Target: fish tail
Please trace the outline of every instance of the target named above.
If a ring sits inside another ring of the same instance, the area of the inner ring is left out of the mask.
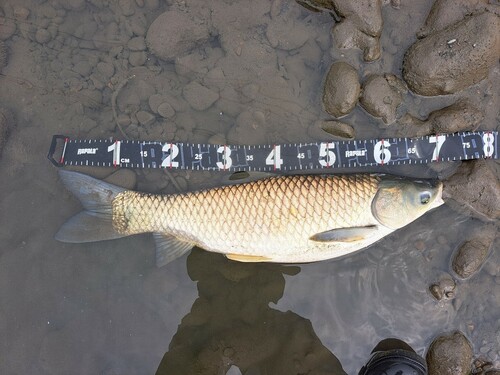
[[[72,217],[62,226],[55,236],[55,239],[62,242],[79,243],[92,242],[119,238],[127,235],[116,231],[113,225],[112,203],[114,198],[120,193],[127,190],[80,173],[62,170],[59,170],[59,176],[64,184],[81,202],[85,210]]]

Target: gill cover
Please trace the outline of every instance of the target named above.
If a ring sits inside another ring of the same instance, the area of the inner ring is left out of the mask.
[[[442,182],[420,181],[414,181],[402,179],[383,179],[379,184],[379,188],[372,202],[371,207],[372,213],[379,223],[391,229],[398,229],[408,224],[432,209],[439,206],[445,202],[441,199],[442,187]]]

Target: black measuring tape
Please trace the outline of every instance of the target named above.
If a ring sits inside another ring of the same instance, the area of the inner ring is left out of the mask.
[[[487,158],[499,159],[498,131],[478,131],[435,135],[413,138],[384,138],[378,139],[266,145],[222,145],[129,140],[77,140],[61,135],[54,135],[48,155],[49,160],[58,167],[67,166],[119,167],[126,168],[163,168],[187,170],[232,171],[261,171],[268,172],[285,171],[289,172],[312,169],[326,169],[396,165],[424,164],[429,162],[463,160]]]

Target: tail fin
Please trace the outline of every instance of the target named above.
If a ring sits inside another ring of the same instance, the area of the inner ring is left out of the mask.
[[[64,184],[81,202],[85,210],[68,220],[60,229],[56,235],[55,239],[62,242],[77,243],[92,242],[119,238],[125,236],[114,229],[112,222],[112,202],[115,197],[126,189],[107,183],[83,174],[75,172],[60,170],[59,175]]]

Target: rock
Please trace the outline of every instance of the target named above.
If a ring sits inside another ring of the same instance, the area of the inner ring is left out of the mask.
[[[144,65],[147,60],[147,55],[145,51],[131,51],[129,57],[129,63],[133,66],[135,67]]]
[[[373,75],[369,76],[363,85],[363,87],[360,99],[360,105],[369,113],[375,117],[381,118],[385,124],[392,124],[396,119],[396,110],[403,100],[403,96],[407,91],[403,82],[398,78],[391,74],[384,74],[383,76],[379,75]]]
[[[466,279],[477,273],[485,261],[487,257],[498,232],[498,228],[493,223],[488,225],[484,225],[477,228],[467,241],[460,246],[453,257],[452,264],[453,271],[462,278]]]
[[[45,29],[41,29],[41,28],[36,31],[35,38],[36,41],[41,44],[44,44],[48,42],[52,39],[50,32]]]
[[[465,211],[467,214],[485,221],[496,220],[500,219],[500,182],[498,177],[489,161],[483,160],[475,160],[462,163],[455,174],[443,182],[443,198],[449,206],[458,211]]]
[[[175,115],[175,111],[172,107],[168,102],[163,102],[163,103],[159,105],[157,109],[157,113],[161,116],[165,118],[170,118],[174,116]]]
[[[462,20],[465,16],[473,13],[479,9],[484,9],[488,2],[487,0],[436,0],[433,5],[427,17],[424,25],[417,34],[418,38],[422,38],[437,31],[443,30],[444,28]]]
[[[97,65],[97,71],[100,73],[104,80],[109,81],[113,75],[115,70],[113,64],[106,62],[99,62]]]
[[[469,17],[414,43],[409,49],[404,57],[403,70],[403,76],[410,89],[418,94],[427,96],[451,94],[477,83],[486,78],[491,67],[498,62],[500,55],[500,17],[490,12],[483,12]]]
[[[78,73],[83,77],[87,77],[90,75],[92,68],[88,62],[86,61],[78,61],[73,67],[72,69],[73,71]]]
[[[183,56],[195,47],[208,41],[210,34],[208,25],[204,23],[196,21],[188,16],[187,14],[174,9],[163,13],[155,19],[148,29],[146,40],[148,47],[154,55],[164,60],[172,60],[177,57]]]
[[[8,110],[1,108],[0,109],[0,156],[5,145],[11,128],[13,125],[13,119],[12,114]]]
[[[324,132],[328,133],[331,137],[332,135],[334,139],[346,140],[350,140],[354,139],[356,134],[354,128],[346,123],[334,120],[318,120],[313,126],[317,127],[323,131],[323,139],[326,134]]]
[[[132,51],[144,51],[146,48],[146,43],[144,37],[137,37],[130,39],[128,43],[127,44],[128,48]]]
[[[7,17],[5,17],[3,12],[1,8],[0,9],[0,41],[6,40],[8,39],[15,33],[16,29],[16,23],[14,19]]]
[[[454,298],[455,296],[456,283],[450,275],[446,274],[438,282],[433,284],[428,288],[434,298],[438,301],[445,300],[449,300]]]
[[[135,189],[136,185],[137,179],[136,173],[132,170],[123,168],[118,170],[107,177],[105,179],[106,182],[125,188],[131,190]]]
[[[469,375],[471,368],[472,356],[473,354],[471,344],[463,334],[459,332],[455,332],[449,335],[443,335],[436,338],[430,345],[426,358],[429,375]]]
[[[337,62],[332,64],[325,79],[322,101],[325,111],[335,117],[341,117],[351,112],[357,103],[360,91],[360,85],[357,72],[352,66],[344,62]]]
[[[152,114],[148,112],[144,111],[139,111],[136,113],[136,117],[140,124],[144,126],[147,126],[151,124],[155,121],[155,116]]]
[[[4,67],[7,66],[8,60],[8,51],[6,46],[4,42],[0,40],[0,73]]]
[[[382,29],[381,0],[364,0],[360,1],[338,0],[332,0],[335,11],[343,19],[339,24],[334,27],[332,31],[335,42],[338,48],[360,48],[363,52],[363,57],[365,61],[374,61],[380,57],[380,44],[379,40]]]
[[[135,12],[134,0],[119,0],[118,3],[123,15],[126,16],[130,16],[134,14]]]
[[[15,6],[14,5],[13,14],[14,12],[14,17],[19,20],[27,20],[27,19],[30,14],[30,13],[29,9],[23,7]]]
[[[195,81],[192,81],[184,87],[183,91],[183,95],[193,109],[201,111],[207,109],[214,103],[219,99],[219,94],[209,89]]]
[[[476,130],[479,126],[484,117],[481,111],[467,101],[460,101],[447,107],[431,112],[426,120],[421,120],[412,116],[407,114],[400,119],[397,124],[389,128],[391,130],[388,132],[391,136],[412,137],[418,137],[433,134],[442,134]]]

